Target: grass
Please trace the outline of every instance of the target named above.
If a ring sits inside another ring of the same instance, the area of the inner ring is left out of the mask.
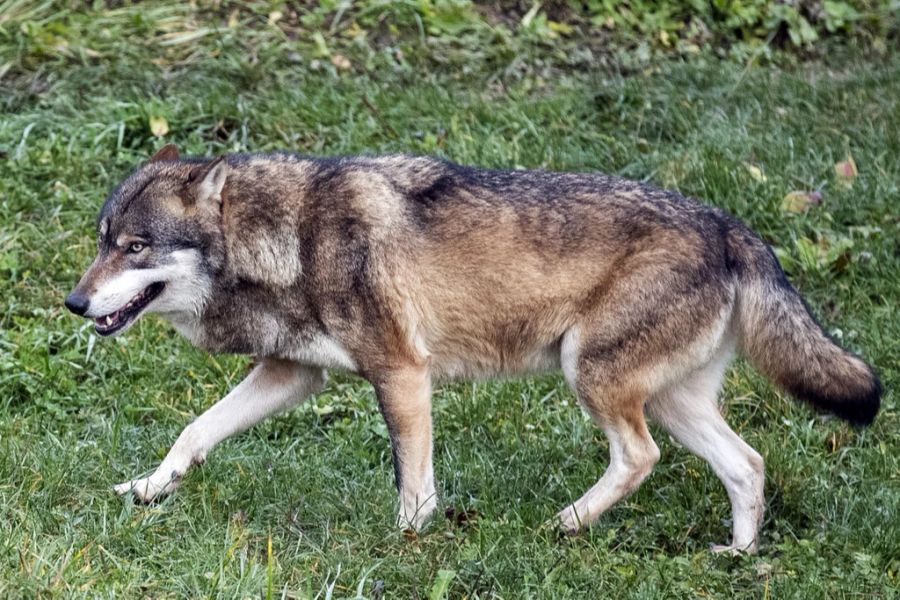
[[[900,586],[900,418],[895,394],[900,360],[900,214],[897,203],[900,181],[900,55],[873,58],[842,50],[787,68],[721,62],[702,54],[689,61],[657,64],[626,77],[606,68],[570,70],[541,60],[541,50],[503,60],[397,60],[347,44],[350,70],[301,49],[293,56],[279,34],[222,29],[188,39],[189,10],[163,4],[0,24],[0,293],[6,299],[0,318],[0,595],[7,597],[437,597],[500,598],[665,597],[892,598]],[[881,416],[869,430],[854,430],[788,400],[740,362],[728,374],[723,406],[730,423],[767,459],[767,505],[758,557],[712,556],[707,545],[725,541],[730,530],[727,494],[707,466],[654,429],[664,459],[643,486],[582,535],[561,541],[538,526],[593,483],[606,466],[607,443],[581,412],[559,376],[448,386],[435,392],[435,464],[443,510],[424,533],[411,539],[394,530],[395,503],[387,435],[368,384],[341,374],[314,400],[221,445],[204,466],[191,472],[176,495],[154,506],[134,506],[111,494],[112,484],[153,468],[186,423],[242,379],[247,358],[202,354],[156,319],[147,317],[123,338],[97,342],[89,325],[65,313],[61,300],[93,255],[93,222],[104,195],[130,168],[164,142],[150,132],[150,118],[167,120],[167,139],[194,153],[285,148],[324,154],[387,151],[437,153],[468,164],[605,171],[661,183],[731,210],[772,242],[794,280],[835,336],[877,365],[887,391]],[[799,214],[782,210],[782,197],[791,190],[822,190],[824,201]],[[832,166],[852,155],[860,171],[849,187],[837,180]]]

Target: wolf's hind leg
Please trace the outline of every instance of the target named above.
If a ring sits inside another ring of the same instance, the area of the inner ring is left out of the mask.
[[[402,528],[420,529],[437,505],[432,462],[431,383],[429,370],[424,366],[410,366],[380,374],[374,382],[381,410],[390,435],[395,479],[400,498],[398,525]]]
[[[641,258],[630,271],[625,263],[621,267],[627,274],[609,283],[582,321],[562,336],[560,362],[567,380],[593,419],[606,433],[610,446],[610,463],[604,475],[584,496],[558,514],[562,527],[571,531],[592,521],[616,502],[634,491],[649,474],[659,459],[660,453],[647,428],[644,413],[645,403],[660,391],[709,360],[708,354],[725,332],[733,293],[727,284],[710,277],[709,256],[693,257],[690,246],[686,249],[677,247]]]
[[[610,449],[610,462],[602,477],[578,500],[559,513],[557,517],[564,531],[573,532],[597,519],[600,515],[618,501],[632,493],[649,474],[659,458],[659,451],[648,430],[643,415],[644,396],[637,392],[632,392],[625,389],[592,390],[589,394],[578,394],[597,424],[602,428],[608,437]]]
[[[617,372],[621,362],[612,356],[610,361],[583,356],[579,330],[574,328],[564,336],[561,349],[561,362],[566,379],[595,423],[604,430],[610,445],[610,462],[602,477],[579,499],[557,514],[557,522],[564,531],[574,533],[583,526],[588,525],[619,500],[633,492],[649,474],[659,458],[659,451],[648,430],[643,415],[643,408],[647,395],[636,382],[612,374]]]
[[[175,491],[190,465],[202,463],[208,452],[221,441],[252,426],[270,416],[292,406],[321,389],[326,378],[322,369],[309,367],[289,361],[274,359],[263,359],[244,380],[223,398],[184,429],[159,467],[150,476],[125,482],[114,487],[119,494],[131,492],[139,499],[146,502]]]
[[[687,448],[707,461],[726,488],[733,510],[733,535],[731,545],[712,547],[715,552],[756,552],[758,531],[764,510],[764,467],[762,457],[733,431],[721,416],[717,403],[717,397],[728,356],[723,356],[689,376],[668,390],[657,395],[648,403],[648,413]]]

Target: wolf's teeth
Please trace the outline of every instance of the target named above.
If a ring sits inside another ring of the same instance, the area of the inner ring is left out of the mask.
[[[109,326],[112,324],[112,318],[109,314],[106,318],[106,325]]]

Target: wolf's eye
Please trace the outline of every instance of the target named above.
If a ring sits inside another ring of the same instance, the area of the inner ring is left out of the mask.
[[[129,253],[137,254],[141,252],[146,246],[142,243],[138,242],[134,242],[129,245],[128,249]]]

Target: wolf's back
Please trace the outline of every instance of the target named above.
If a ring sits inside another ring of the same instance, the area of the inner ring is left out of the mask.
[[[729,232],[728,242],[733,268],[738,277],[737,314],[740,348],[749,361],[760,371],[789,393],[821,410],[830,412],[854,424],[867,425],[872,422],[880,407],[881,385],[875,373],[863,360],[838,346],[822,329],[799,294],[788,281],[770,248],[746,227],[735,222]]]

